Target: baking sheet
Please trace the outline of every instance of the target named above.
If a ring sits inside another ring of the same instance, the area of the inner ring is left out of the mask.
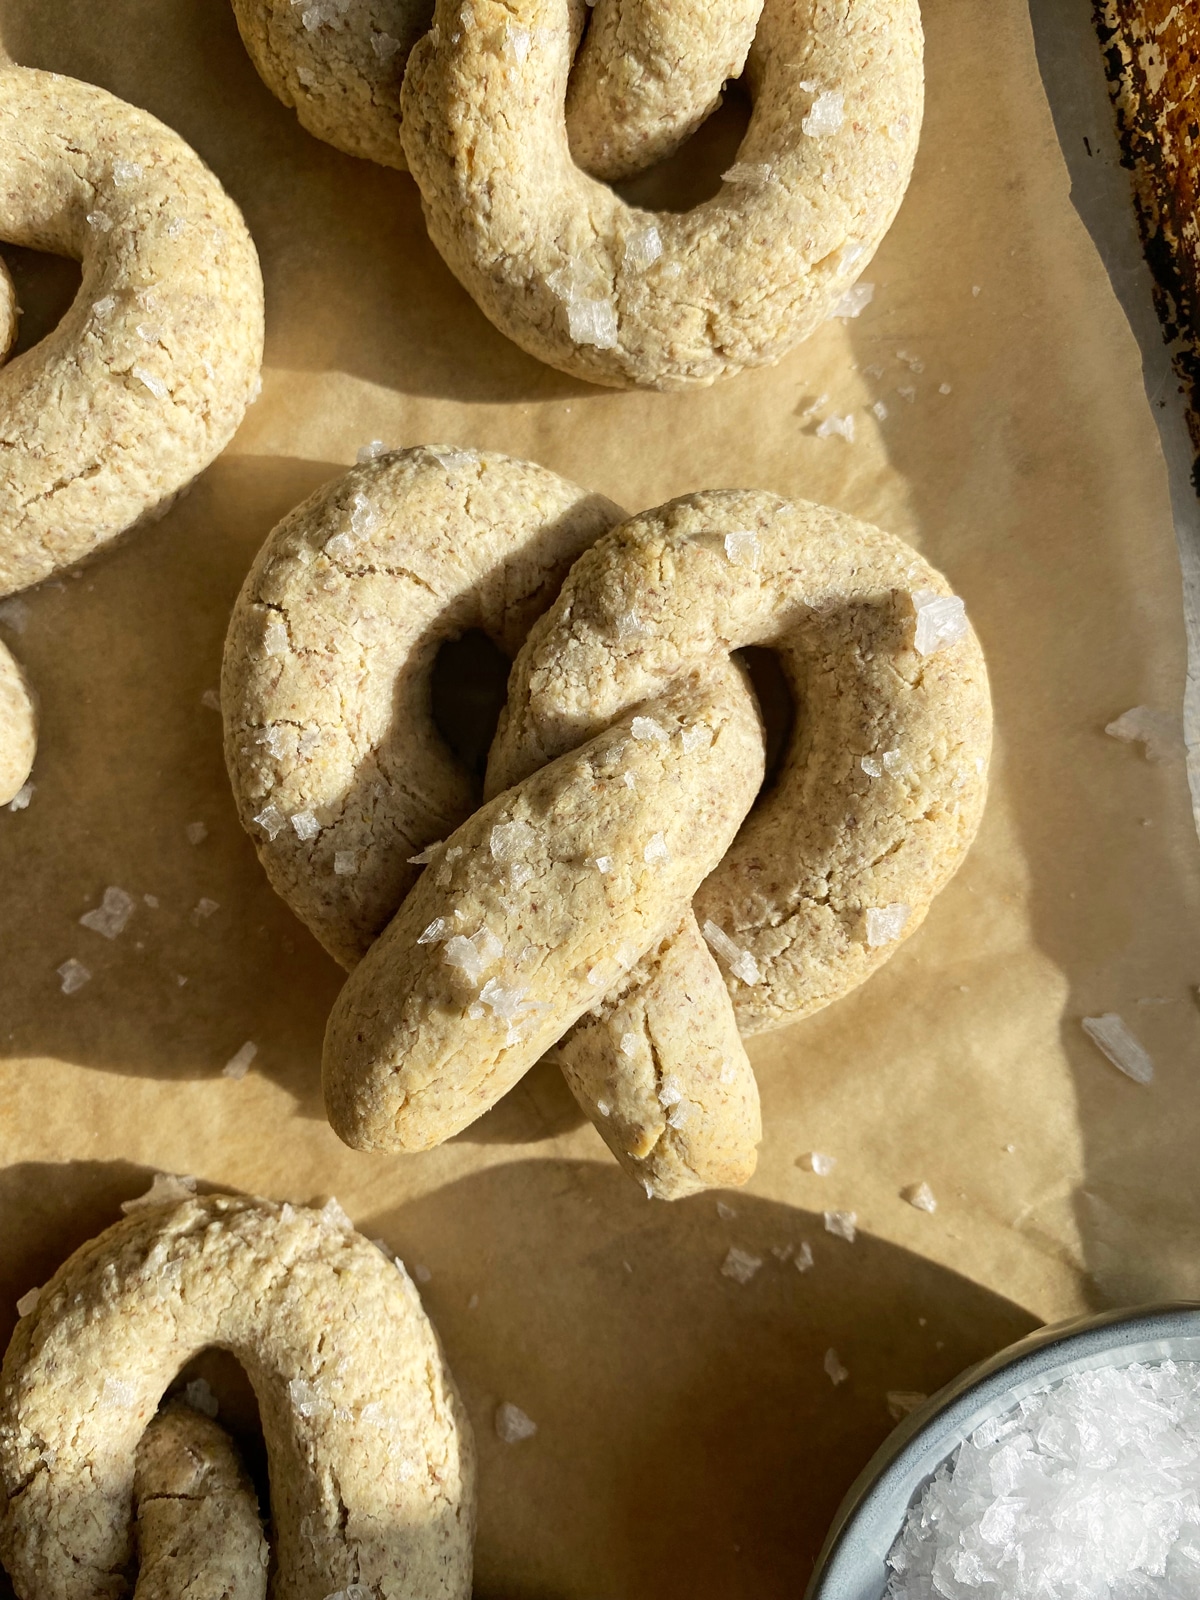
[[[161,524],[28,597],[23,630],[5,629],[43,698],[43,737],[29,809],[1,815],[0,1338],[20,1296],[162,1169],[296,1201],[336,1193],[357,1223],[430,1272],[423,1290],[475,1422],[481,1453],[478,1595],[795,1595],[840,1495],[888,1428],[887,1389],[929,1390],[1040,1321],[1119,1301],[1200,1294],[1195,1244],[1198,860],[1183,757],[1154,765],[1102,729],[1131,705],[1177,710],[1186,680],[1180,578],[1166,474],[1133,336],[1074,208],[1021,0],[928,0],[926,131],[908,201],[866,277],[876,296],[858,320],[831,323],[778,367],[673,397],[596,391],[536,364],[492,330],[428,245],[411,180],[341,156],[304,134],[252,73],[223,0],[0,0],[0,40],[16,60],[89,79],[156,113],[192,142],[243,206],[263,259],[269,317],[264,393],[230,448]],[[646,1201],[619,1173],[553,1073],[541,1067],[473,1130],[421,1158],[368,1158],[343,1148],[322,1121],[318,1086],[321,1032],[340,974],[269,889],[236,822],[221,761],[219,717],[201,699],[217,682],[225,619],[250,558],[277,517],[374,439],[498,448],[540,461],[634,510],[696,488],[745,484],[827,501],[912,539],[963,593],[991,664],[998,732],[992,799],[976,848],[919,933],[862,991],[793,1029],[752,1041],[767,1127],[757,1177],[722,1219],[710,1194],[671,1206]],[[1149,1088],[1122,1079],[1082,1036],[1081,1015],[1121,1012],[1158,1063]],[[110,883],[140,897],[128,929],[111,943],[77,924]],[[522,1405],[540,1431],[517,1447],[498,1441],[491,1420],[501,1400]],[[748,1285],[719,1273],[730,1243],[765,1261]],[[62,995],[55,968],[73,955],[94,974],[78,994]],[[815,436],[829,411],[856,416],[855,442]],[[853,1245],[823,1231],[822,1210],[857,1212]],[[901,1188],[924,1179],[940,1202],[932,1217],[904,1203]],[[246,1039],[260,1052],[240,1083],[220,1071]],[[807,1240],[815,1258],[807,1274],[771,1252]],[[825,1179],[799,1164],[815,1148],[838,1158]],[[835,1388],[822,1367],[831,1347],[851,1375]]]

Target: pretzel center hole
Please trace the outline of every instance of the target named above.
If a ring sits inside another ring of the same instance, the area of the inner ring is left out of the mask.
[[[766,738],[765,771],[760,797],[768,792],[776,779],[791,741],[797,713],[796,702],[779,657],[774,651],[766,647],[748,646],[735,653],[746,668],[762,714]]]
[[[685,212],[718,194],[723,174],[734,164],[750,121],[751,102],[740,81],[726,84],[723,101],[678,151],[645,171],[611,186],[627,204],[643,209],[667,212]]]
[[[224,1349],[212,1347],[201,1351],[183,1368],[167,1390],[164,1400],[183,1397],[188,1384],[200,1379],[206,1384],[218,1406],[216,1421],[232,1438],[255,1488],[264,1520],[269,1520],[268,1459],[257,1399],[246,1372],[234,1355]]]
[[[433,663],[431,690],[433,722],[449,747],[476,780],[481,791],[488,754],[506,698],[510,662],[494,642],[481,630],[473,629],[441,646]]]
[[[36,345],[57,327],[78,293],[82,279],[82,268],[77,260],[4,243],[0,248],[0,252],[12,276],[18,305],[22,308],[17,337],[10,356],[16,356]]]

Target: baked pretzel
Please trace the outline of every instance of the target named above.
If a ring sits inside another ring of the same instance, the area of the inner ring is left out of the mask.
[[[497,327],[526,351],[564,371],[599,384],[676,389],[777,360],[820,325],[865,266],[887,230],[905,193],[916,149],[923,102],[922,37],[917,0],[765,0],[747,67],[754,111],[741,148],[717,195],[683,214],[640,211],[582,171],[572,158],[563,114],[572,52],[565,0],[438,0],[434,26],[411,52],[402,90],[402,138],[433,241],[454,273]],[[527,42],[520,63],[498,45],[515,31]]]
[[[277,1600],[318,1600],[353,1583],[380,1595],[421,1599],[469,1596],[473,1529],[473,1456],[470,1432],[435,1334],[406,1275],[372,1244],[317,1212],[240,1197],[213,1196],[139,1210],[78,1250],[42,1289],[33,1311],[19,1322],[0,1371],[0,1476],[6,1499],[0,1529],[0,1551],[21,1600],[88,1600],[125,1593],[137,1462],[144,1583],[166,1593],[171,1581],[172,1514],[149,1504],[161,1493],[188,1493],[179,1450],[196,1444],[196,1424],[181,1441],[178,1422],[152,1422],[163,1393],[184,1364],[206,1346],[228,1348],[244,1367],[257,1396],[269,1460]],[[252,1595],[262,1563],[250,1491],[204,1429],[196,1469],[202,1516],[219,1543],[176,1551],[176,1574],[190,1561],[205,1587],[170,1592]]]
[[[573,156],[584,169],[605,180],[625,176],[665,157],[683,143],[720,101],[722,85],[742,72],[763,0],[691,0],[686,8],[670,0],[598,0],[593,10],[584,0],[566,0],[573,66],[565,113]],[[293,109],[305,130],[346,153],[400,169],[408,168],[401,137],[401,84],[411,50],[433,21],[433,0],[232,0],[242,39],[259,75],[277,98]],[[531,40],[521,27],[507,27],[492,41],[495,52],[522,65]]]
[[[238,210],[194,152],[165,125],[100,89],[59,75],[0,64],[0,237],[15,244],[78,258],[84,267],[80,291],[55,331],[0,370],[0,597],[39,582],[148,516],[158,515],[230,439],[256,389],[262,351],[262,286],[256,253]],[[28,775],[36,739],[33,705],[11,657],[0,646],[0,802],[10,799]],[[0,279],[0,332],[13,329],[11,282]]]
[[[943,579],[902,541],[828,509],[743,490],[692,495],[622,523],[618,509],[538,468],[493,454],[437,448],[402,451],[359,467],[314,494],[271,533],[245,582],[229,627],[222,684],[227,760],[240,814],[277,889],[351,974],[331,1013],[323,1058],[327,1109],[336,1132],[359,1149],[426,1149],[470,1124],[553,1045],[573,1091],[622,1164],[655,1194],[671,1197],[749,1176],[759,1135],[758,1092],[739,1036],[807,1016],[859,984],[916,928],[973,837],[985,796],[991,710],[981,650]],[[478,627],[515,661],[481,805],[433,723],[429,683],[440,645]],[[730,652],[754,643],[776,650],[801,713],[779,770],[762,797],[763,737],[754,696]]]

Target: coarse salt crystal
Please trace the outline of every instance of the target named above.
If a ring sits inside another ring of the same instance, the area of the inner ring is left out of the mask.
[[[937,1211],[937,1201],[930,1188],[926,1182],[922,1181],[901,1190],[902,1196],[912,1207],[930,1214]]]
[[[402,48],[400,41],[385,32],[372,32],[371,43],[373,52],[380,61],[385,63],[391,60]]]
[[[140,339],[149,344],[158,344],[161,340],[161,330],[157,326],[146,324],[136,324],[135,331]]]
[[[1162,761],[1183,748],[1181,719],[1143,706],[1135,706],[1105,726],[1105,732],[1117,740],[1128,743],[1141,742],[1146,760],[1152,762]]]
[[[846,289],[828,313],[828,320],[839,318],[857,318],[873,299],[875,288],[873,282],[859,282]]]
[[[896,359],[905,364],[914,374],[919,375],[925,371],[925,364],[920,358],[904,350],[896,350]]]
[[[709,919],[705,921],[701,931],[706,941],[718,956],[724,959],[731,973],[747,986],[754,986],[762,981],[761,969],[753,954],[739,946],[717,925]]]
[[[896,776],[906,769],[908,764],[899,748],[894,748],[884,751],[881,757],[883,768],[889,775]]]
[[[194,1410],[214,1420],[219,1412],[219,1404],[216,1396],[207,1381],[200,1377],[187,1383],[183,1391],[186,1404]]]
[[[824,1371],[836,1388],[849,1377],[849,1371],[841,1362],[832,1346],[826,1351],[823,1363]]]
[[[0,624],[11,629],[16,634],[24,633],[30,614],[30,609],[26,602],[18,598],[12,597],[0,603]]]
[[[605,875],[611,870],[613,863],[613,858],[606,855],[589,858],[590,863],[601,875]]]
[[[599,349],[615,348],[618,342],[618,322],[615,308],[610,299],[572,296],[567,303],[568,325],[570,336],[577,344],[592,346]]]
[[[720,1268],[720,1274],[744,1285],[749,1282],[761,1268],[763,1260],[735,1246],[730,1246]]]
[[[893,1420],[898,1422],[922,1405],[928,1398],[927,1394],[919,1391],[893,1390],[886,1393],[886,1403],[889,1414]]]
[[[350,1217],[335,1196],[330,1196],[323,1205],[320,1214],[322,1222],[340,1231],[348,1233],[354,1231],[354,1226]]]
[[[222,1069],[222,1076],[236,1080],[241,1080],[246,1076],[251,1064],[258,1052],[258,1045],[251,1041],[246,1041],[228,1061]]]
[[[670,862],[671,857],[663,832],[656,832],[644,848],[643,857],[646,864],[651,865]]]
[[[1083,1029],[1112,1064],[1134,1081],[1143,1085],[1151,1082],[1155,1073],[1152,1058],[1117,1013],[1107,1013],[1096,1017],[1086,1017],[1080,1020]]]
[[[314,813],[310,810],[306,809],[293,813],[289,820],[296,835],[302,842],[309,842],[318,836],[321,830],[321,825]]]
[[[915,616],[914,649],[922,656],[931,655],[944,646],[953,644],[966,635],[968,627],[964,603],[960,597],[952,595],[945,596],[931,590],[917,590],[911,595]]]
[[[624,244],[624,267],[636,270],[645,270],[662,256],[663,248],[661,236],[656,225],[651,223],[626,236]]]
[[[465,449],[450,445],[431,445],[425,447],[427,453],[433,456],[445,471],[453,471],[475,463],[479,458],[478,452],[470,448]]]
[[[504,48],[519,65],[523,65],[527,58],[534,38],[529,29],[509,23],[505,27]]]
[[[202,896],[190,914],[190,920],[193,926],[199,926],[201,922],[211,917],[219,908],[219,903],[210,897]]]
[[[112,165],[112,177],[117,186],[121,187],[134,183],[143,176],[143,167],[137,162],[126,160],[115,160]]]
[[[632,1031],[626,1031],[621,1036],[619,1046],[621,1052],[626,1058],[631,1059],[638,1053],[639,1035]]]
[[[659,1103],[665,1107],[670,1107],[678,1103],[684,1097],[678,1078],[673,1075],[668,1075],[663,1081],[658,1092]]]
[[[751,530],[735,530],[725,535],[723,545],[726,558],[732,564],[757,569],[761,548],[759,536]]]
[[[444,841],[439,840],[432,843],[417,854],[407,858],[409,864],[427,865],[433,861],[437,852],[442,848]]]
[[[516,1404],[507,1401],[500,1404],[496,1411],[494,1421],[495,1430],[499,1438],[507,1444],[514,1444],[534,1436],[538,1432],[537,1424]]]
[[[110,218],[103,212],[97,210],[87,213],[85,220],[88,226],[97,232],[106,233],[111,230],[113,224]]]
[[[943,382],[939,384],[938,393],[942,395],[949,395],[952,391],[952,386],[947,382]]]
[[[889,414],[889,410],[886,404],[881,400],[877,400],[872,404],[871,409],[876,418],[880,421],[886,420]]]
[[[116,299],[112,296],[103,296],[92,305],[92,313],[99,320],[103,320],[109,316],[116,307]]]
[[[131,370],[132,376],[138,379],[148,391],[161,401],[170,398],[170,391],[166,383],[160,378],[139,365],[134,365]]]
[[[854,1211],[831,1210],[823,1213],[824,1226],[826,1231],[849,1242],[854,1242],[857,1231],[857,1217]]]
[[[196,1196],[196,1178],[188,1175],[159,1172],[153,1175],[150,1188],[141,1195],[121,1203],[121,1212],[127,1215],[144,1208],[170,1204],[178,1204]]]
[[[807,1170],[819,1176],[827,1176],[833,1171],[836,1164],[836,1158],[816,1151],[806,1153],[800,1159],[800,1165]]]
[[[335,876],[348,876],[356,874],[358,869],[358,850],[336,850],[334,854],[333,865]]]
[[[824,137],[837,133],[842,127],[845,119],[844,110],[844,92],[836,90],[826,90],[817,94],[807,115],[801,122],[802,132],[811,137]]]
[[[793,1263],[799,1273],[805,1273],[814,1265],[814,1258],[810,1244],[804,1240],[797,1250]]]
[[[871,777],[878,777],[882,775],[883,769],[879,760],[873,756],[860,757],[860,766],[864,773]]]
[[[631,720],[630,731],[634,739],[641,742],[666,742],[669,736],[664,728],[655,719],[644,716],[636,716]]]
[[[207,826],[200,820],[186,825],[185,832],[188,841],[194,846],[201,844],[208,836]]]
[[[276,656],[286,653],[290,643],[287,626],[280,614],[273,611],[269,615],[264,630],[263,647],[267,655]]]
[[[100,905],[84,913],[79,919],[80,924],[113,941],[123,932],[135,907],[135,900],[127,892],[117,886],[108,886],[104,891]]]
[[[269,804],[253,818],[254,823],[264,831],[270,840],[274,840],[283,829],[287,820],[277,807],[273,804]]]
[[[216,689],[211,688],[205,690],[202,694],[200,703],[207,708],[219,712],[221,708],[219,693]]]
[[[713,731],[707,724],[697,723],[683,730],[681,738],[682,749],[685,754],[691,754],[701,749],[711,748],[713,741]]]
[[[16,1308],[19,1319],[27,1316],[35,1309],[41,1294],[41,1287],[33,1287],[16,1301]]]
[[[461,971],[470,982],[478,984],[483,972],[503,954],[503,943],[484,925],[472,936],[455,935],[446,942],[443,951],[443,958],[447,964]]]
[[[758,189],[764,188],[772,179],[772,167],[770,163],[736,162],[721,175],[723,181],[732,185]]]
[[[821,438],[839,436],[847,442],[853,442],[855,438],[855,422],[853,413],[849,413],[843,417],[832,414],[824,419],[816,429],[816,437]]]
[[[914,404],[917,396],[917,390],[915,386],[910,385],[897,386],[896,393],[909,404]]]
[[[375,439],[358,449],[356,453],[356,460],[358,464],[366,464],[376,459],[386,452],[386,446],[383,440]]]
[[[101,1406],[113,1409],[128,1409],[136,1404],[138,1397],[138,1388],[134,1382],[109,1375],[105,1377],[100,1399]]]
[[[731,1086],[736,1080],[738,1075],[736,1065],[727,1059],[723,1059],[719,1070],[718,1079],[719,1083],[724,1086]]]
[[[733,1220],[737,1215],[736,1209],[723,1200],[717,1200],[716,1205],[717,1213],[720,1219],[726,1221]]]
[[[536,841],[536,831],[525,821],[515,820],[506,824],[497,824],[490,830],[489,847],[492,858],[498,862],[511,862],[525,855]]]
[[[359,538],[366,536],[378,525],[379,519],[378,511],[363,492],[357,492],[352,496],[350,516],[351,529],[354,535]]]
[[[18,812],[28,808],[36,789],[36,785],[31,781],[26,781],[8,803],[7,809],[11,812]]]
[[[532,1005],[525,998],[529,990],[523,986],[504,986],[496,978],[490,978],[484,985],[480,993],[480,1000],[490,1008],[496,1016],[509,1023],[516,1021]]]
[[[673,1129],[678,1130],[685,1126],[690,1119],[695,1107],[688,1099],[681,1098],[671,1109],[666,1119],[667,1125]]]
[[[617,635],[619,639],[645,637],[649,630],[634,611],[630,610],[620,614],[616,618],[616,627]]]
[[[597,1099],[595,1103],[596,1109],[600,1116],[607,1118],[611,1115],[611,1106],[605,1099]]]
[[[69,958],[55,970],[61,979],[61,993],[68,995],[75,993],[89,981],[92,975],[89,969],[74,958]]]
[[[902,902],[879,908],[869,908],[866,913],[866,942],[869,947],[878,948],[893,942],[900,937],[912,914],[911,908]]]
[[[312,1418],[320,1411],[322,1403],[321,1395],[314,1384],[302,1378],[295,1378],[288,1382],[288,1394],[295,1412],[303,1418]]]

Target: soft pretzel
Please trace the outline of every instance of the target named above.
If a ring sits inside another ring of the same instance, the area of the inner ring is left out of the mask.
[[[171,129],[102,90],[58,75],[3,64],[0,68],[0,237],[21,246],[75,257],[83,263],[82,288],[55,331],[0,370],[0,597],[35,584],[150,515],[158,514],[228,442],[256,388],[262,351],[262,284],[255,250],[238,210],[194,152]],[[27,776],[35,738],[33,709],[8,655],[0,653],[0,801],[11,797]],[[0,280],[0,333],[11,322],[11,283]]]
[[[585,0],[568,0],[571,57],[584,39],[572,72],[566,111],[568,133],[575,158],[584,169],[606,180],[624,176],[664,157],[682,144],[719,102],[723,83],[741,74],[763,0],[645,0],[599,0],[591,11]],[[400,133],[402,81],[409,54],[433,21],[433,0],[232,0],[245,47],[265,84],[286,106],[293,107],[302,126],[341,151],[400,169],[408,168]],[[504,29],[493,44],[520,67],[531,42],[523,29]],[[451,27],[468,26],[469,9],[451,21]]]
[[[256,1496],[231,1440],[215,1421],[177,1400],[170,1402],[148,1425],[137,1447],[133,1490],[138,1568],[134,1600],[265,1600],[269,1551],[260,1522]]]
[[[917,0],[765,0],[748,66],[754,104],[749,129],[717,195],[683,214],[635,209],[574,164],[563,115],[571,57],[565,0],[438,0],[435,25],[412,49],[402,91],[402,136],[433,241],[450,267],[495,325],[529,353],[578,377],[602,384],[675,389],[778,359],[823,321],[869,260],[901,203],[915,156],[923,99],[922,38]],[[515,30],[529,43],[520,64],[500,46]]]
[[[19,1322],[0,1372],[0,1477],[5,1493],[0,1548],[20,1600],[92,1600],[125,1592],[137,1448],[168,1385],[187,1361],[208,1345],[228,1349],[242,1364],[256,1392],[269,1461],[276,1572],[272,1592],[282,1600],[318,1600],[353,1583],[391,1597],[469,1596],[473,1523],[473,1457],[469,1430],[437,1340],[406,1274],[366,1240],[317,1212],[240,1197],[213,1196],[140,1210],[79,1249],[42,1290],[33,1311]],[[253,1583],[257,1560],[246,1496],[226,1474],[207,1472],[206,1514],[222,1540],[200,1571],[208,1582],[223,1571]],[[146,1523],[148,1490],[173,1470],[162,1438],[162,1451],[143,1445],[140,1461],[143,1561],[158,1532]]]
[[[944,580],[903,542],[833,511],[744,490],[693,495],[618,525],[617,509],[537,468],[487,453],[418,449],[380,458],[319,491],[275,529],[250,572],[231,621],[223,677],[226,753],[240,813],[277,888],[352,973],[330,1016],[325,1053],[326,1103],[336,1132],[363,1149],[424,1149],[468,1125],[555,1042],[569,1083],[616,1154],[654,1193],[672,1195],[749,1176],[759,1131],[757,1093],[739,1036],[811,1013],[861,983],[915,927],[971,842],[985,794],[991,711],[981,652]],[[439,644],[477,626],[515,659],[481,809],[431,721],[429,678]],[[754,643],[776,650],[802,713],[779,771],[744,823],[762,781],[763,741],[754,700],[729,652]],[[435,840],[421,879],[405,861]]]

